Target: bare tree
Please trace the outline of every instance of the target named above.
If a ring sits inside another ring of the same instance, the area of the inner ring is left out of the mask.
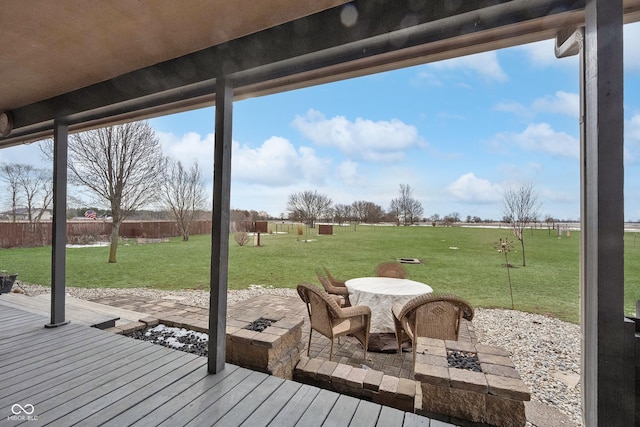
[[[13,219],[15,223],[18,208],[20,204],[24,204],[28,221],[31,222],[39,221],[46,210],[49,206],[52,200],[52,178],[51,171],[37,168],[27,164],[5,164],[0,165],[0,174],[7,183],[10,191],[10,200]]]
[[[423,214],[423,208],[421,203],[416,199],[412,198],[408,201],[407,208],[407,215],[409,219],[410,224],[412,224],[419,221]]]
[[[73,135],[69,140],[69,167],[73,181],[83,186],[101,202],[110,206],[112,221],[111,243],[108,263],[117,263],[117,250],[120,224],[132,213],[157,199],[159,187],[166,162],[154,131],[147,122],[133,122],[125,124],[90,131]]]
[[[413,198],[413,189],[407,184],[400,184],[400,193],[398,198],[391,199],[390,210],[397,216],[398,226],[401,221],[404,225],[408,225],[412,224],[423,215],[423,209],[422,205],[418,200]]]
[[[384,216],[384,212],[382,207],[372,202],[362,201],[357,203],[361,204],[360,205],[361,221],[365,223],[371,224],[380,222]]]
[[[394,222],[395,222],[397,226],[399,226],[403,213],[401,202],[399,198],[395,198],[391,200],[389,212],[393,215]]]
[[[26,165],[3,163],[0,167],[0,171],[2,178],[8,185],[10,194],[10,200],[12,215],[12,221],[16,223],[16,217],[18,205],[20,202],[20,177],[22,173],[22,167]]]
[[[40,221],[44,213],[51,203],[53,198],[52,183],[52,172],[47,170],[35,168],[30,165],[23,165],[22,173],[20,177],[20,183],[24,194],[25,206],[27,210],[28,222]]]
[[[332,202],[329,197],[314,190],[315,191],[305,191],[289,195],[287,205],[287,209],[290,213],[292,218],[307,223],[311,228],[315,227],[316,220],[330,213]]]
[[[180,161],[170,161],[164,177],[163,186],[163,200],[167,208],[171,212],[177,223],[178,229],[182,236],[184,241],[189,241],[189,236],[190,228],[198,213],[205,209],[206,199],[205,186],[201,170],[196,160],[189,170],[185,169]]]
[[[350,205],[338,204],[334,206],[334,219],[340,226],[351,217],[351,212],[352,210]]]
[[[516,190],[512,189],[505,191],[503,202],[503,218],[508,219],[509,224],[515,237],[520,241],[522,250],[522,265],[526,267],[525,251],[524,231],[528,224],[537,220],[540,207],[537,194],[531,184],[526,184]]]
[[[382,207],[372,202],[361,200],[352,203],[351,208],[352,221],[357,224],[360,223],[377,223],[383,220],[384,214]]]
[[[366,218],[366,203],[368,202],[362,201],[354,201],[351,206],[351,218],[353,222],[356,226],[360,223],[365,222]]]
[[[453,226],[453,225],[461,220],[460,215],[458,212],[453,212],[449,214],[448,214],[443,217],[443,222],[444,222],[446,226]]]

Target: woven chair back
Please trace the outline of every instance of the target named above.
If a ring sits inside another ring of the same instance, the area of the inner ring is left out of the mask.
[[[411,313],[409,323],[415,326],[414,336],[419,337],[426,337],[445,340],[457,340],[458,336],[461,313],[460,309],[458,305],[449,301],[433,301],[418,307]]]
[[[405,279],[407,275],[404,267],[400,263],[394,262],[386,262],[388,263],[383,263],[377,266],[376,271],[376,275],[379,277],[384,277]]]

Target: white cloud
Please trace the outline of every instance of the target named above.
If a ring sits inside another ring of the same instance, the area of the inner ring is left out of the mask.
[[[303,180],[316,184],[323,183],[330,163],[317,157],[313,149],[306,147],[300,147],[298,151],[287,139],[275,136],[270,138],[257,148],[253,148],[234,141],[232,157],[232,178],[243,182],[259,184],[269,186],[284,186],[291,185]]]
[[[38,168],[52,169],[53,163],[45,159],[40,149],[41,144],[39,142],[23,145],[18,145],[0,149],[0,163],[11,163],[28,164]]]
[[[640,40],[640,23],[626,24],[623,29],[624,33],[623,49],[625,70],[630,71],[640,71],[640,50],[637,46],[637,41]]]
[[[305,136],[320,146],[336,147],[343,153],[351,158],[361,158],[369,161],[382,162],[396,162],[404,159],[404,151],[422,145],[417,129],[413,125],[408,125],[397,119],[392,119],[388,121],[375,121],[359,118],[354,121],[350,121],[343,116],[338,116],[328,119],[319,111],[311,109],[303,116],[297,116],[291,124]]]
[[[624,142],[624,162],[630,164],[635,164],[637,161],[638,155],[640,151],[640,114],[637,114],[629,120],[625,120]]]
[[[518,116],[527,118],[531,118],[534,116],[531,111],[528,107],[520,103],[516,102],[502,102],[497,104],[494,108],[497,111],[512,113]]]
[[[497,111],[512,113],[519,117],[527,119],[532,119],[537,113],[552,114],[561,114],[573,117],[578,119],[579,113],[579,105],[580,99],[579,94],[562,91],[558,91],[554,94],[535,99],[530,106],[527,106],[515,101],[509,102],[499,102],[493,109]]]
[[[426,82],[427,85],[439,87],[443,86],[443,84],[439,77],[435,74],[423,70],[418,73],[415,78],[411,80],[411,83],[415,85],[419,85]]]
[[[164,154],[186,165],[191,165],[197,159],[201,167],[205,170],[212,171],[213,156],[214,148],[214,133],[208,134],[204,138],[199,134],[195,132],[189,132],[181,136],[178,136],[172,133],[160,132],[155,132],[158,137]]]
[[[578,55],[565,58],[556,58],[555,53],[555,40],[553,39],[536,42],[516,47],[516,49],[524,52],[530,65],[537,68],[559,67],[574,68],[577,73],[578,67]]]
[[[579,116],[580,104],[580,98],[579,94],[562,91],[557,91],[553,96],[549,95],[537,99],[532,103],[532,107],[534,110],[546,113],[557,113],[566,115],[577,118]]]
[[[507,146],[516,145],[528,151],[543,152],[555,155],[579,158],[579,140],[564,132],[556,132],[548,123],[538,123],[536,124],[530,124],[525,130],[520,133],[510,132],[497,134],[493,142],[497,146],[503,148]]]
[[[493,80],[501,82],[508,80],[508,76],[503,70],[499,63],[496,50],[482,53],[436,62],[429,65],[429,67],[442,70],[454,70],[459,69],[464,71],[476,73],[488,80]]]
[[[323,182],[331,163],[317,157],[313,149],[306,147],[301,147],[297,150],[290,141],[283,138],[274,136],[265,141],[259,148],[253,148],[233,140],[232,151],[232,179],[242,182],[278,186],[290,185],[298,181],[303,180],[316,184]],[[181,161],[185,165],[190,165],[197,159],[205,177],[208,183],[213,180],[214,134],[209,134],[204,138],[197,133],[192,132],[179,136],[169,133],[157,132],[164,153],[171,158]]]
[[[636,114],[629,120],[625,120],[625,139],[640,144],[640,114]]]
[[[452,196],[458,200],[466,203],[485,204],[499,202],[502,198],[502,188],[499,184],[492,183],[488,180],[476,177],[474,173],[470,172],[461,176],[447,187]]]
[[[339,178],[344,182],[352,185],[356,184],[360,181],[358,175],[358,164],[350,160],[346,160],[339,165],[337,169],[337,173]]]
[[[547,189],[541,189],[539,195],[539,200],[542,201],[544,200],[558,203],[571,204],[579,203],[579,192],[558,191]]]

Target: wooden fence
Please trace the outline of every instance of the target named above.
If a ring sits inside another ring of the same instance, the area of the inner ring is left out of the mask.
[[[22,222],[0,222],[0,248],[44,246],[51,245],[52,227],[52,222],[38,222],[34,223]],[[120,225],[119,237],[130,238],[165,238],[179,236],[178,228],[174,221],[126,221]],[[86,243],[98,241],[108,241],[113,226],[110,222],[98,221],[69,221],[67,225],[67,242],[72,243]],[[195,221],[191,227],[190,235],[205,234],[211,234],[211,221]]]

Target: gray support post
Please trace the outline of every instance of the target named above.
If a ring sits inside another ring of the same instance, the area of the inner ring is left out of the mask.
[[[52,289],[51,296],[51,315],[50,322],[45,327],[57,327],[68,323],[65,319],[65,286],[66,264],[66,209],[67,187],[67,163],[68,141],[68,125],[56,120],[54,124],[53,205],[52,240],[51,285]]]
[[[215,132],[212,233],[210,288],[209,329],[208,358],[208,373],[218,373],[224,369],[226,353],[226,326],[229,232],[230,192],[231,170],[233,88],[226,79],[219,78],[216,82]]]
[[[623,114],[622,0],[587,0],[584,55],[584,85],[582,89],[585,115],[584,141],[581,156],[581,225],[582,229],[581,254],[581,317],[583,339],[582,350],[583,417],[585,426],[623,426],[629,410],[624,394],[624,275],[623,240],[624,227]]]

